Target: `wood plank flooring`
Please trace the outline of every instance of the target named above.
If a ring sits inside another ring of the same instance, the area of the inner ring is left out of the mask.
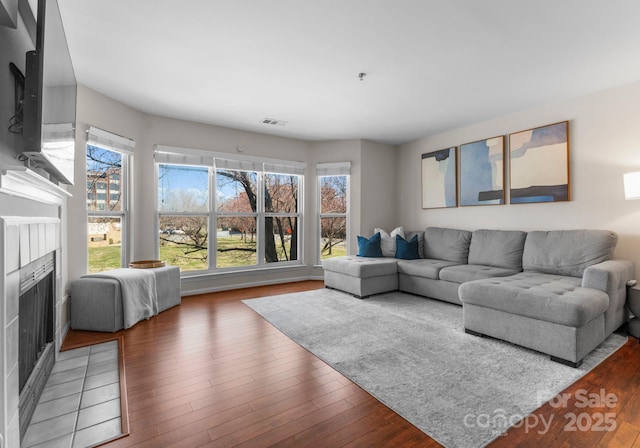
[[[345,447],[434,447],[440,445],[326,364],[286,337],[242,303],[242,299],[308,290],[324,287],[320,280],[234,290],[182,298],[182,304],[132,328],[115,334],[69,331],[63,345],[63,349],[94,343],[116,336],[123,338],[130,435],[103,445],[108,448],[139,447]],[[567,390],[570,395],[565,405],[548,403],[535,412],[518,428],[514,428],[490,445],[497,447],[531,446],[560,447],[640,447],[640,344],[631,337],[624,347]],[[601,390],[616,397],[615,407],[585,406],[584,392],[600,394]],[[546,431],[541,421],[551,422]],[[574,425],[569,414],[576,414]]]

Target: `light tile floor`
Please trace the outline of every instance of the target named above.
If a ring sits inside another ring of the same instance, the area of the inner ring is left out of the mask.
[[[121,419],[118,353],[118,341],[112,341],[106,343],[60,352],[33,416],[29,427],[21,444],[21,448],[82,448],[91,447],[121,434]]]

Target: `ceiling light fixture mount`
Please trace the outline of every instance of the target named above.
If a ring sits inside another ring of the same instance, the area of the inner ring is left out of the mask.
[[[360,81],[364,81],[364,79],[367,75],[367,73],[363,72],[359,72],[357,76]]]

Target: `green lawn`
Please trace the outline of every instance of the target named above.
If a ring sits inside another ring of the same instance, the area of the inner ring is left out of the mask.
[[[256,243],[250,241],[244,242],[240,237],[218,238],[217,268],[249,266],[257,264]],[[206,258],[202,259],[202,255],[206,255],[205,250],[189,254],[185,254],[184,246],[164,242],[160,249],[160,259],[166,261],[167,265],[178,266],[184,271],[208,269]],[[109,269],[115,269],[120,267],[120,245],[89,248],[89,273],[99,272]],[[338,246],[333,248],[333,256],[343,255],[347,252],[344,247]],[[236,248],[240,250],[228,250],[228,249]],[[282,248],[278,247],[280,253]]]
[[[323,260],[329,258],[337,257],[339,256],[343,256],[347,254],[346,245],[344,241],[334,245],[331,249],[331,254],[328,253],[330,252],[326,249],[322,251],[321,258]],[[327,241],[324,237],[321,242],[321,247],[327,243]]]
[[[332,252],[333,253],[329,254],[325,250],[322,254],[321,259],[324,259],[342,256],[347,255],[346,246],[342,245],[343,246],[335,246],[332,248]]]
[[[110,269],[116,269],[121,267],[120,263],[121,257],[121,249],[120,245],[111,245],[113,246],[91,247],[89,248],[88,257],[89,273],[101,272]]]
[[[230,237],[228,238],[218,238],[217,243],[217,247],[218,251],[217,256],[217,267],[221,268],[228,267],[245,266],[257,264],[256,243],[248,241],[244,243],[240,237]],[[227,249],[238,248],[243,250],[229,250]]]

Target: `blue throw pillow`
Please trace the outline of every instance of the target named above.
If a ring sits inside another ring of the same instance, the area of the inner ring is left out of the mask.
[[[379,232],[374,234],[371,238],[367,239],[366,237],[358,236],[358,252],[357,256],[364,257],[381,257],[383,256],[380,245],[381,241],[381,236]]]
[[[407,259],[407,260],[420,258],[419,251],[419,244],[418,237],[419,236],[415,235],[408,241],[401,237],[400,235],[396,235],[396,249],[395,258],[402,259]]]

